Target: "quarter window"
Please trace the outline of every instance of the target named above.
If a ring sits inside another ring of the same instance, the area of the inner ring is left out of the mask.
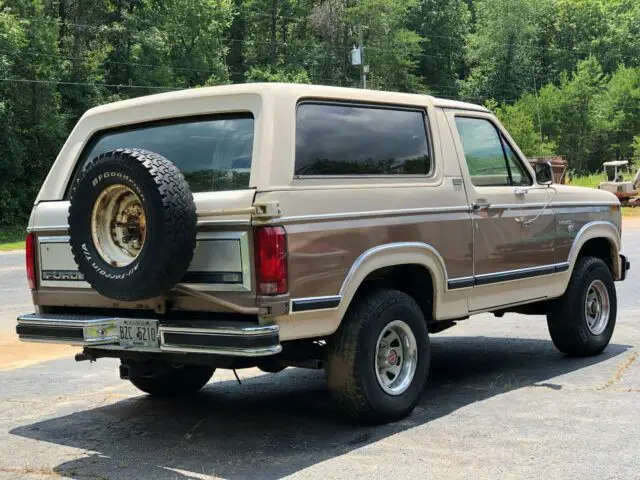
[[[407,110],[349,105],[310,103],[299,104],[297,111],[295,176],[316,175],[330,176],[373,175],[428,175],[431,171],[431,159],[425,122],[426,118],[425,113],[419,110]]]
[[[456,124],[461,140],[472,183],[476,186],[523,186],[532,184],[531,178],[514,151],[491,122],[485,119],[465,117],[456,117]]]

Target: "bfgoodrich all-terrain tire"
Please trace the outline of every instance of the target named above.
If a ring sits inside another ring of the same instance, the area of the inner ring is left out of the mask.
[[[601,259],[593,257],[583,257],[578,259],[566,291],[563,296],[551,304],[547,317],[548,328],[553,342],[557,349],[567,355],[581,357],[597,355],[603,351],[610,341],[615,327],[617,311],[617,300],[615,286],[610,269]]]
[[[142,391],[153,396],[162,397],[171,397],[182,396],[192,394],[200,390],[211,378],[215,370],[214,368],[206,365],[187,365],[180,368],[176,368],[158,375],[146,377],[134,377],[130,379],[132,384]]]
[[[411,413],[420,398],[426,384],[430,362],[430,346],[426,321],[420,308],[412,298],[403,292],[389,289],[377,289],[355,300],[338,330],[328,342],[329,349],[326,370],[329,389],[339,409],[349,418],[360,423],[379,424],[399,420]]]
[[[147,299],[165,294],[183,277],[193,257],[196,239],[197,221],[195,203],[184,176],[169,160],[155,153],[139,149],[119,149],[101,155],[88,162],[72,187],[68,220],[71,248],[79,270],[90,285],[104,296],[118,300],[135,301]]]

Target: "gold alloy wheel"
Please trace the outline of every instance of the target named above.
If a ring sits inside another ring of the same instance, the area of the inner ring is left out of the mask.
[[[116,184],[108,187],[100,193],[93,207],[91,218],[91,232],[94,245],[102,259],[113,267],[126,267],[137,259],[144,245],[147,231],[145,213],[139,196],[127,186],[120,184]]]

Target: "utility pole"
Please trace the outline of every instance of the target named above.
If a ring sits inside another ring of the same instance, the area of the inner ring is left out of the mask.
[[[363,31],[366,26],[359,26],[359,43],[358,47],[354,46],[350,53],[350,62],[352,66],[356,67],[360,66],[360,72],[362,84],[362,88],[365,89],[367,88],[367,76],[369,73],[369,66],[365,64],[364,43],[364,38]]]
[[[368,68],[365,67],[365,59],[363,33],[363,27],[361,26],[359,30],[359,46],[361,54],[361,65],[360,63],[361,70],[362,88],[365,89],[367,88],[367,81],[366,76]]]

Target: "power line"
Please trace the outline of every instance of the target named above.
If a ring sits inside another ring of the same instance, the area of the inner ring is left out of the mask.
[[[100,87],[123,88],[134,88],[160,90],[180,90],[180,88],[176,87],[151,86],[119,84],[114,84],[82,82],[55,81],[51,80],[40,80],[20,78],[0,78],[0,81],[7,82],[21,83],[40,84],[66,85],[73,86],[93,86]]]
[[[162,68],[169,67],[174,70],[198,72],[203,73],[217,73],[216,71],[212,70],[197,69],[188,67],[181,67],[170,65],[151,64],[131,62],[127,62],[104,60],[99,63],[105,64],[109,64],[150,68]],[[37,57],[43,57],[60,59],[60,58],[72,60],[83,61],[89,60],[89,57],[77,57],[60,54],[49,54],[37,52],[14,51],[4,50],[0,49],[0,52],[11,55],[25,55]]]

